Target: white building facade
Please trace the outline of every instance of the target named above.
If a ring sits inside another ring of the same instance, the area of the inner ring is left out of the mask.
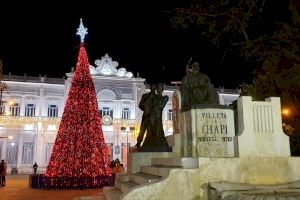
[[[63,113],[65,101],[71,84],[73,72],[66,74],[68,79],[63,79],[43,77],[33,77],[5,75],[3,81],[8,85],[8,90],[3,92],[1,111],[0,122],[0,158],[6,160],[9,170],[16,167],[19,173],[32,173],[32,166],[35,161],[39,164],[39,173],[44,171],[49,161],[61,118]],[[127,164],[127,150],[129,146],[134,146],[136,142],[142,115],[142,111],[137,107],[143,93],[149,92],[149,88],[145,83],[145,79],[138,77],[134,77],[131,72],[127,72],[125,68],[118,68],[118,62],[114,61],[107,54],[99,60],[95,61],[96,67],[90,65],[90,70],[95,87],[98,103],[98,107],[102,117],[102,126],[105,140],[111,159],[118,159]],[[164,94],[169,96],[169,100],[163,111],[163,122],[165,135],[173,134],[172,113],[172,97],[176,86],[166,86]],[[219,96],[220,104],[229,105],[239,97],[239,91],[228,91],[223,89],[219,89]],[[126,127],[125,131],[120,127]],[[6,138],[12,135],[12,139]]]

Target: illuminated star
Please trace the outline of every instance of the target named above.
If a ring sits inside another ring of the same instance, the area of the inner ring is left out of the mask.
[[[77,31],[76,35],[79,35],[81,40],[81,43],[83,43],[85,38],[85,36],[88,32],[87,33],[87,28],[84,27],[82,20],[82,17],[80,20],[80,24],[78,29],[77,27]]]

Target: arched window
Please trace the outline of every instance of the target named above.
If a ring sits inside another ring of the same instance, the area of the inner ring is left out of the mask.
[[[109,89],[104,89],[99,92],[98,92],[97,96],[98,102],[99,112],[101,115],[101,117],[108,115],[112,117],[113,119],[114,115],[114,100],[118,99],[115,93],[115,92]]]

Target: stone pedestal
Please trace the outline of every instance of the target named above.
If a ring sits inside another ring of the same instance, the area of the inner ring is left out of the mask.
[[[234,157],[235,155],[234,147],[236,143],[234,121],[234,113],[232,109],[226,106],[207,106],[205,107],[196,107],[191,110],[184,112],[179,114],[180,121],[179,125],[181,137],[181,150],[182,156],[191,157]]]

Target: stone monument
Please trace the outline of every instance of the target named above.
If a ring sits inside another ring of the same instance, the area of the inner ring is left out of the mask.
[[[186,76],[183,78],[181,88],[175,92],[173,97],[174,125],[175,132],[181,133],[181,150],[182,156],[211,157],[231,157],[235,156],[234,147],[236,144],[233,107],[218,105],[218,95],[208,76],[199,71],[199,63],[195,62],[190,65],[188,64],[186,68]]]
[[[195,63],[187,66],[187,74],[183,81],[183,85],[180,90],[175,91],[172,97],[174,134],[167,138],[170,146],[172,146],[172,152],[139,152],[130,154],[129,160],[127,181],[117,182],[116,187],[120,188],[123,193],[120,199],[125,200],[155,199],[167,200],[171,199],[178,200],[218,200],[241,199],[300,199],[300,188],[299,184],[300,178],[300,157],[291,157],[288,137],[282,130],[280,97],[271,97],[261,101],[254,101],[248,96],[240,96],[232,106],[224,106],[216,104],[216,94],[207,76],[199,76],[199,65]],[[192,70],[196,69],[197,77]],[[129,185],[133,186],[127,190]]]

